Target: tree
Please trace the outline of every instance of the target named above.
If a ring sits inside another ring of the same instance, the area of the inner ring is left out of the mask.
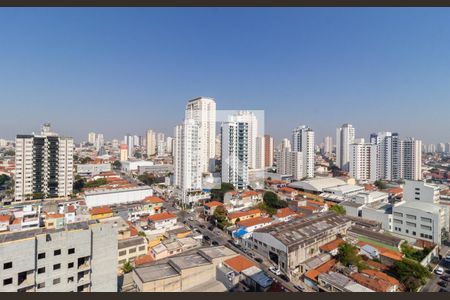
[[[332,211],[339,215],[345,215],[346,213],[346,211],[344,207],[340,205],[333,205],[330,209],[330,211]]]
[[[139,231],[138,234],[138,236],[146,238],[146,236],[145,232]]]
[[[401,249],[402,253],[404,253],[406,258],[407,258],[420,262],[433,250],[429,248],[425,248],[422,250],[417,249],[410,246],[405,240],[405,242],[401,244]]]
[[[374,184],[374,185],[378,187],[378,189],[383,190],[388,188],[388,186],[385,181],[384,181],[380,179],[380,180],[375,181]]]
[[[120,161],[119,160],[115,160],[117,161],[114,161],[113,166],[114,169],[121,169],[121,165],[122,166]]]
[[[229,225],[229,223],[227,219],[227,213],[228,213],[225,207],[223,206],[218,206],[214,211],[214,215],[213,213],[214,218],[217,222],[217,226],[221,229],[223,229]]]
[[[402,282],[403,282],[409,291],[415,291],[422,285],[426,283],[427,279],[431,277],[431,272],[425,267],[416,261],[406,258],[404,258],[400,261],[395,262],[391,270],[394,275]]]
[[[268,207],[276,209],[283,208],[287,207],[288,205],[286,201],[282,200],[279,199],[278,195],[273,192],[269,191],[268,191],[264,193],[263,197],[263,201]]]
[[[211,189],[211,199],[218,199],[223,202],[224,197],[225,193],[226,193],[235,189],[233,185],[229,183],[223,182],[220,189]]]
[[[81,178],[76,179],[73,185],[73,192],[75,193],[79,193],[81,192],[85,185],[85,180]]]
[[[122,267],[123,274],[124,273],[130,273],[133,269],[133,268],[132,264],[128,261],[127,262],[126,261]]]
[[[359,253],[358,249],[354,246],[348,243],[344,243],[339,247],[338,252],[338,259],[343,265],[347,266],[354,265],[352,266],[357,266],[359,271],[360,270],[366,268],[367,268],[367,266],[359,255]]]

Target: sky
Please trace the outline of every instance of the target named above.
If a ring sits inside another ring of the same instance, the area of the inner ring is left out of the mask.
[[[265,131],[278,141],[291,135],[292,128],[305,124],[314,129],[317,143],[329,134],[335,139],[336,127],[349,122],[356,128],[356,136],[367,138],[371,132],[391,131],[421,139],[426,143],[450,142],[450,8],[0,8],[0,138],[13,139],[16,134],[38,132],[42,123],[50,121],[54,130],[62,135],[74,137],[76,141],[86,140],[89,131],[104,133],[106,139],[121,138],[127,133],[142,135],[149,128],[172,135],[174,126],[182,121],[187,101],[198,96],[214,97],[220,110],[248,109],[265,111]]]

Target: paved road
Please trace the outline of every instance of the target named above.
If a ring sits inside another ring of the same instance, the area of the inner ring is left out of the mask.
[[[450,285],[449,283],[449,287],[445,288],[442,287],[438,284],[443,281],[441,276],[450,276],[450,263],[445,261],[445,256],[449,254],[450,253],[450,249],[447,249],[442,258],[433,270],[432,275],[432,276],[422,289],[421,288],[420,292],[437,292],[447,290],[445,291],[450,292]],[[434,272],[438,266],[442,267],[444,270],[444,275],[438,275]]]

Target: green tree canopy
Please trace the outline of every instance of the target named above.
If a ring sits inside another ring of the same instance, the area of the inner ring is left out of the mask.
[[[403,282],[409,291],[417,291],[418,288],[426,283],[427,279],[431,277],[431,274],[429,270],[416,261],[406,258],[404,258],[400,261],[395,262],[391,270],[394,275],[402,282]]]
[[[214,215],[213,213],[214,218],[217,222],[218,227],[222,229],[228,226],[229,224],[228,220],[227,219],[227,213],[228,213],[225,207],[223,206],[218,206],[214,211]]]
[[[352,266],[357,266],[359,270],[367,268],[367,266],[364,262],[359,254],[359,252],[358,248],[348,243],[344,243],[339,247],[338,252],[338,259],[343,265],[347,266],[354,265]]]
[[[346,211],[344,207],[340,205],[333,205],[330,209],[330,211],[332,211],[339,215],[345,215],[346,213]]]
[[[126,261],[122,267],[122,271],[126,274],[126,273],[130,273],[133,269],[133,267],[131,263],[127,261],[127,263]]]

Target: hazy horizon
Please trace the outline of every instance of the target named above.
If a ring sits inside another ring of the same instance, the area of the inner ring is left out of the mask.
[[[368,139],[369,133],[383,131],[398,132],[401,137],[413,136],[427,143],[450,142],[450,85],[450,9],[446,8],[4,8],[0,13],[0,34],[3,40],[0,55],[0,99],[1,103],[0,138],[14,139],[16,134],[38,132],[43,122],[51,122],[53,130],[62,135],[74,137],[76,141],[86,141],[88,132],[103,133],[107,140],[114,138],[122,139],[126,133],[143,135],[148,128],[173,136],[173,127],[182,121],[187,101],[198,96],[215,97],[218,110],[265,110],[265,133],[272,135],[278,143],[283,137],[290,138],[292,129],[303,124],[310,126],[316,133],[316,144],[320,144],[325,136],[335,137],[335,130],[346,122],[356,127],[356,136]]]

